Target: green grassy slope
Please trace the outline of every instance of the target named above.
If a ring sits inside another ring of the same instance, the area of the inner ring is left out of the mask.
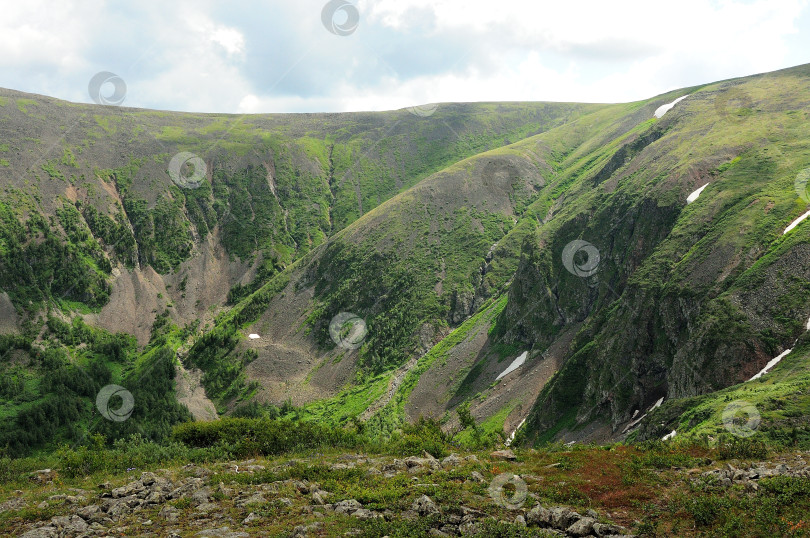
[[[93,108],[12,94],[1,111],[10,164],[0,205],[0,283],[24,318],[27,343],[13,353],[29,356],[55,335],[33,314],[55,308],[68,320],[82,310],[107,318],[121,293],[120,273],[163,284],[151,294],[167,293],[150,315],[167,310],[175,326],[156,344],[130,350],[110,379],[120,380],[158,355],[203,370],[203,386],[221,411],[231,411],[250,400],[279,405],[287,399],[285,413],[345,425],[371,409],[368,433],[385,436],[415,417],[436,363],[458,365],[462,382],[442,385],[438,411],[449,428],[456,410],[469,408],[487,436],[517,423],[532,408],[525,426],[528,441],[618,435],[633,415],[665,397],[663,426],[646,422],[636,436],[656,437],[662,428],[697,429],[687,412],[712,400],[690,399],[742,382],[802,335],[810,312],[810,255],[806,222],[784,236],[785,226],[808,209],[810,197],[795,186],[810,162],[807,102],[810,98],[810,67],[803,67],[676,91],[644,101],[615,105],[523,103],[444,105],[427,118],[402,111],[370,114],[225,116]],[[219,248],[223,267],[249,267],[251,278],[222,277],[210,287],[231,286],[228,308],[216,308],[215,295],[202,296],[192,308],[183,301]],[[167,178],[166,167],[174,152],[184,150],[203,156],[208,174],[200,189],[180,189]],[[369,333],[358,350],[341,350],[330,338],[329,323],[340,312],[351,312],[364,319]],[[540,392],[526,389],[537,363],[552,354],[560,367]],[[499,362],[523,351],[531,352],[526,366],[506,381],[495,383]],[[75,364],[93,342],[54,343]],[[568,253],[574,241],[587,242],[599,260]],[[16,386],[37,386],[45,370],[27,377],[15,372]],[[151,430],[156,438],[176,416],[168,408]],[[652,116],[657,107],[690,94],[660,120]],[[777,379],[777,400],[795,387]],[[9,405],[2,414],[13,422],[23,409]],[[708,183],[697,201],[687,205],[687,195]],[[48,388],[31,393],[47,399]],[[458,437],[469,444],[474,431]]]
[[[807,67],[701,87],[660,120],[641,125],[639,148],[630,143],[618,162],[612,156],[623,150],[608,150],[603,160],[613,159],[619,166],[574,170],[566,178],[571,181],[557,215],[538,229],[510,292],[510,304],[500,322],[504,332],[517,339],[544,342],[573,318],[586,320],[565,365],[539,398],[528,427],[536,432],[552,428],[564,421],[569,428],[600,418],[615,426],[629,420],[635,409],[645,409],[661,397],[674,398],[709,392],[747,378],[802,334],[810,309],[807,294],[810,277],[806,247],[809,231],[803,224],[785,236],[782,230],[808,207],[794,187],[796,177],[808,164],[807,98],[810,85]],[[593,244],[600,252],[598,271],[584,279],[564,269],[561,255],[567,243],[580,238]],[[686,206],[686,195],[708,182],[708,186],[694,203]],[[517,318],[530,310],[536,311],[520,322]]]
[[[18,312],[12,326],[24,335],[22,345],[2,350],[2,368],[12,377],[3,394],[3,438],[15,453],[34,447],[51,447],[60,440],[75,442],[85,433],[103,431],[112,439],[138,430],[150,439],[164,436],[169,423],[189,417],[176,409],[172,375],[178,351],[192,345],[214,310],[243,324],[260,313],[251,294],[270,279],[269,290],[290,279],[285,270],[348,225],[427,176],[462,159],[560,125],[602,105],[538,103],[443,104],[428,118],[404,111],[348,114],[257,115],[188,114],[75,104],[0,89],[0,188],[0,290]],[[192,348],[190,363],[203,366],[209,394],[220,402],[230,400],[247,382],[241,366],[252,358],[251,354],[228,355],[237,339],[232,332],[222,337],[215,329]],[[109,382],[127,386],[142,403],[130,419],[119,425],[98,420],[91,398]],[[199,188],[189,189],[172,182],[167,170],[174,155],[184,150],[202,157],[206,173]],[[463,226],[476,216],[470,215],[454,229],[459,241],[491,242],[503,233],[504,217],[486,214],[483,234],[471,234]],[[83,329],[64,341],[50,318],[71,325],[97,322],[107,328]],[[113,358],[100,342],[116,338],[138,333],[140,347],[131,342]],[[158,404],[139,385],[154,388],[141,371],[158,373],[165,402]],[[50,370],[59,366],[77,378],[75,386],[55,383]],[[50,421],[53,408],[64,408],[70,419]],[[402,356],[404,346],[394,343],[376,356],[395,350]],[[450,280],[463,281],[470,269],[465,266]],[[212,347],[211,358],[199,357],[200,346]],[[155,336],[157,327],[175,327],[164,337]],[[232,312],[222,306],[226,298],[237,306]],[[525,205],[529,193],[520,193],[520,203]]]
[[[746,381],[709,394],[670,400],[651,413],[633,436],[633,440],[658,439],[674,430],[677,437],[708,438],[715,442],[736,432],[759,441],[765,441],[771,444],[779,444],[807,446],[810,442],[810,352],[808,338],[804,334],[789,354],[764,375],[754,381]]]
[[[436,171],[466,157],[548,129],[599,106],[593,105],[533,103],[457,104],[443,105],[428,119],[404,111],[354,114],[260,115],[188,114],[74,104],[2,89],[4,106],[0,106],[0,139],[4,165],[1,169],[5,221],[11,226],[7,210],[30,228],[71,235],[55,222],[48,231],[40,221],[73,204],[79,211],[77,228],[89,228],[86,250],[102,247],[128,267],[150,265],[160,273],[168,273],[192,257],[198,244],[214,231],[230,256],[250,260],[262,256],[262,276],[274,273],[384,201]],[[66,297],[94,307],[105,302],[102,278],[110,273],[106,265],[69,252],[39,252],[5,238],[4,247],[29,262],[36,256],[49,264],[75,267],[80,283],[50,289],[48,268],[32,267],[32,271],[6,263],[0,264],[4,287],[18,308],[28,308],[29,301]],[[205,163],[206,180],[196,189],[177,188],[166,173],[172,158],[181,151],[197,154]]]

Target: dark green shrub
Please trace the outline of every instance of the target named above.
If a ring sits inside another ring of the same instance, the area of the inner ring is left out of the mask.
[[[716,521],[722,511],[724,504],[724,499],[711,495],[713,496],[702,496],[686,499],[684,507],[685,511],[691,515],[694,519],[697,527],[712,525]]]
[[[421,455],[425,451],[437,458],[448,456],[447,448],[449,439],[442,431],[438,422],[432,419],[421,418],[412,425],[403,426],[401,434],[395,434],[388,444],[388,451],[393,454],[402,456]]]
[[[768,450],[767,446],[762,440],[751,438],[732,437],[722,436],[719,440],[715,451],[717,459],[723,460],[734,459],[762,459],[768,456]]]
[[[360,440],[356,434],[343,429],[325,426],[310,422],[283,420],[240,418],[225,418],[217,421],[186,423],[175,426],[172,433],[173,439],[192,447],[202,448],[225,444],[237,457],[280,454],[305,449],[323,447],[335,447],[352,448],[357,446]]]

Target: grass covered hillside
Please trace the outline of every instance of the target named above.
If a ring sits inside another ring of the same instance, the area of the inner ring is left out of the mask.
[[[11,381],[2,396],[3,442],[13,454],[54,446],[59,440],[82,441],[88,431],[105,431],[111,439],[137,431],[152,439],[165,438],[168,425],[191,417],[184,407],[206,407],[198,371],[186,371],[178,359],[213,325],[215,315],[233,316],[230,308],[367,212],[429,175],[466,157],[553,127],[599,107],[573,104],[518,103],[441,105],[429,118],[406,110],[384,113],[246,116],[174,113],[74,104],[2,89],[0,100],[0,173],[2,192],[0,196],[0,309],[3,313],[3,375]],[[97,415],[92,396],[111,382],[128,388],[140,404],[120,429]],[[209,367],[202,380],[216,402],[229,402],[244,384],[242,370],[226,372],[223,380]],[[185,165],[177,178],[171,178],[172,159],[183,151],[198,157],[197,167]],[[185,400],[178,383],[196,395]],[[141,405],[156,398],[157,393],[166,402]],[[207,416],[217,416],[209,401]],[[76,381],[52,381],[65,376]],[[57,420],[48,419],[58,409]]]
[[[665,533],[727,532],[753,525],[760,533],[802,522],[792,510],[745,514],[760,494],[768,506],[805,495],[799,471],[751,493],[744,482],[730,505],[719,502],[715,484],[694,485],[719,460],[747,457],[750,471],[770,454],[807,448],[806,330],[810,311],[810,263],[807,222],[796,221],[808,208],[810,66],[684,89],[625,104],[519,103],[441,104],[435,108],[376,113],[256,115],[187,114],[73,104],[3,89],[0,98],[0,446],[9,465],[49,465],[81,476],[121,470],[129,442],[142,446],[144,465],[218,462],[332,448],[419,457],[475,452],[481,457],[504,444],[522,448],[568,442],[645,443],[582,449],[561,444],[517,458],[539,507],[548,501],[598,510],[593,522],[654,533],[653,513],[666,514]],[[387,498],[399,497],[410,477],[386,476],[385,464],[375,461],[384,495],[360,491],[361,472],[338,466],[353,490],[342,492],[375,514]],[[419,485],[440,499],[483,494],[484,484],[467,468],[460,474],[439,464],[442,482]],[[527,528],[508,526],[503,535],[542,535],[544,528],[566,532],[582,518],[547,520],[548,513],[526,507]],[[340,479],[305,466],[261,478],[335,483]],[[734,401],[759,414],[753,436],[725,437],[741,420]],[[306,447],[285,445],[295,427],[321,441]],[[588,458],[614,466],[597,485]],[[756,381],[746,381],[789,348],[783,360]],[[282,512],[305,510],[288,490]],[[393,528],[365,512],[376,532],[394,534]],[[180,513],[201,503],[168,497]],[[620,484],[630,493],[613,504],[608,491]],[[508,468],[489,464],[474,471],[496,476]],[[657,487],[671,488],[666,501],[651,500]],[[459,528],[469,512],[440,523]],[[234,501],[232,522],[249,518]],[[15,515],[14,526],[45,517]],[[692,505],[687,493],[698,491],[703,505]],[[119,461],[109,470],[94,458]],[[683,96],[663,115],[655,111]],[[173,466],[171,484],[184,474]],[[220,501],[241,497],[221,491]]]
[[[789,225],[807,210],[808,198],[800,179],[808,163],[806,104],[810,70],[799,68],[696,88],[675,108],[612,151],[591,169],[575,168],[560,181],[570,181],[555,218],[538,228],[509,293],[512,307],[498,323],[509,339],[548,338],[571,322],[581,322],[563,366],[536,403],[528,427],[539,433],[554,425],[572,429],[599,418],[613,430],[659,400],[705,394],[748,379],[803,335],[810,315],[807,247],[808,229],[802,224],[785,233]],[[576,275],[562,266],[564,246],[574,239],[585,239],[599,251],[598,269],[589,276]],[[686,203],[689,193],[706,186],[694,202]]]

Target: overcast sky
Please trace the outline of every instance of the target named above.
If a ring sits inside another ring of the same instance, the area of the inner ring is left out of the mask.
[[[27,1],[4,2],[0,24],[0,86],[82,102],[93,102],[87,85],[102,70],[117,75],[126,84],[122,105],[161,109],[213,112],[302,112],[394,109],[424,103],[458,101],[530,100],[612,102],[640,99],[685,86],[772,70],[810,62],[810,11],[807,0],[652,1],[504,0],[323,0],[222,1]],[[101,88],[102,98],[114,98],[112,80]]]

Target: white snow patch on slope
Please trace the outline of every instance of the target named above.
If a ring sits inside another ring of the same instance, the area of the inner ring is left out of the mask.
[[[662,438],[662,441],[666,441],[671,439],[675,437],[677,432],[675,431],[677,430],[673,430],[672,432],[666,435]]]
[[[630,423],[625,427],[622,433],[626,432],[633,427],[640,423],[643,419],[647,417],[648,413],[660,406],[666,398],[662,397],[654,403],[642,416],[635,420],[635,418],[639,411],[634,412],[633,416]]]
[[[678,98],[672,102],[661,106],[657,108],[654,114],[655,118],[661,118],[667,112],[671,109],[679,102],[689,96],[689,94],[683,96]]]
[[[787,233],[795,227],[809,216],[810,216],[810,210],[799,217],[795,220],[784,230],[783,235]]]
[[[786,350],[779,355],[768,362],[762,370],[752,377],[749,381],[752,381],[759,378],[765,374],[779,362],[787,355],[792,351],[792,348]]]
[[[524,418],[513,431],[505,442],[505,446],[510,446],[513,441],[518,430],[522,427],[526,420],[526,418]]]
[[[693,202],[698,199],[698,198],[702,192],[709,184],[710,183],[707,183],[694,191],[688,196],[686,200],[688,205],[689,204]]]
[[[525,351],[513,361],[496,379],[496,381],[502,378],[515,370],[521,366],[525,361],[529,352]]]

